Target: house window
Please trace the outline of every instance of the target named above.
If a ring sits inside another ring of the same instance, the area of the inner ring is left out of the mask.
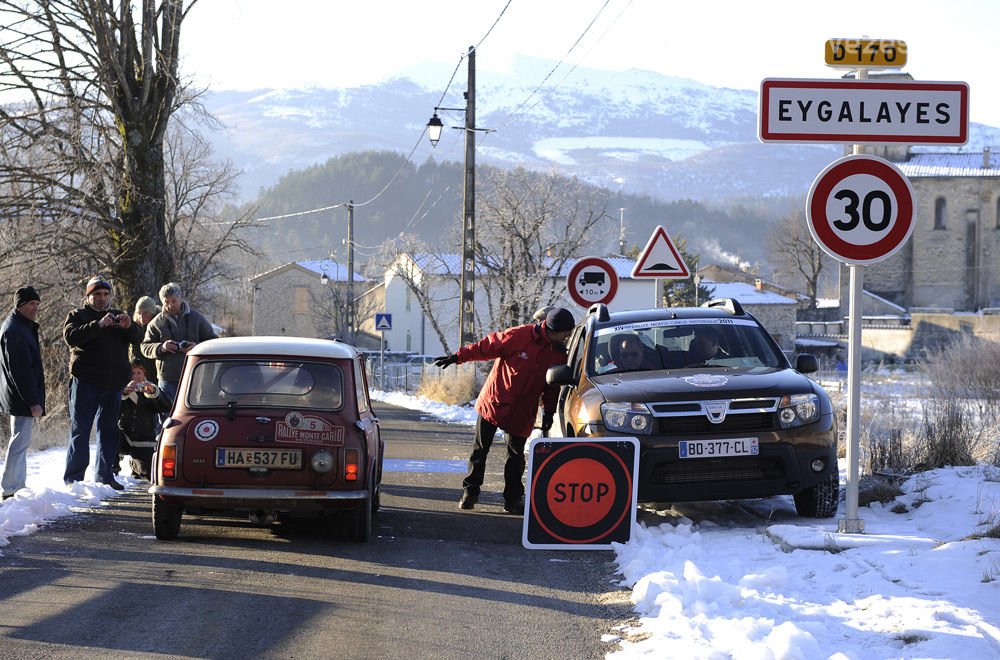
[[[293,313],[298,314],[304,314],[308,312],[310,307],[310,299],[308,287],[294,287]]]
[[[935,200],[934,223],[934,230],[941,230],[945,229],[946,201],[944,197],[939,197]]]
[[[405,311],[409,312],[411,310],[412,290],[407,286],[406,292],[405,307]]]

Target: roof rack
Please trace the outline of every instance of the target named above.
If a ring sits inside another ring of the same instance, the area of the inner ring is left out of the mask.
[[[606,304],[602,303],[594,303],[587,311],[588,316],[596,316],[599,322],[607,322],[610,318],[608,309]]]
[[[730,298],[719,298],[710,300],[703,304],[702,307],[713,308],[720,308],[734,315],[743,315],[746,313],[743,307],[736,299]]]

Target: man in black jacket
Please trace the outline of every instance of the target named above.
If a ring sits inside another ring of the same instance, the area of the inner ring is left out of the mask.
[[[33,287],[27,286],[16,290],[14,308],[0,326],[0,410],[10,416],[10,437],[0,487],[3,499],[9,498],[26,485],[26,455],[31,442],[34,419],[45,415],[45,387],[38,332],[39,325],[36,321],[41,298]]]
[[[90,435],[96,417],[97,458],[95,480],[120,491],[124,487],[115,480],[113,471],[118,455],[119,442],[118,421],[121,404],[121,393],[131,376],[129,345],[142,338],[141,330],[126,313],[111,307],[111,285],[100,275],[87,282],[85,305],[69,313],[64,324],[63,336],[70,349],[70,389],[69,404],[71,425],[64,478],[66,484],[83,480],[90,461],[89,450]]]

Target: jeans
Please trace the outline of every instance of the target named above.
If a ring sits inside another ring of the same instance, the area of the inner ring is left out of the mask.
[[[485,476],[486,460],[498,427],[479,416],[476,423],[475,444],[469,459],[467,475],[463,481],[463,487],[468,494],[478,496]],[[505,502],[517,504],[525,494],[522,479],[525,468],[524,448],[527,438],[514,436],[506,433],[506,447],[507,453],[504,471],[505,484],[503,494]]]
[[[172,402],[176,399],[177,391],[179,386],[179,382],[169,382],[161,380],[157,380],[157,387],[164,393],[167,394]],[[157,434],[157,441],[159,436],[162,431],[162,424],[169,416],[169,410],[168,412],[158,413],[157,414],[158,421],[161,427]]]
[[[10,439],[7,451],[0,487],[4,496],[12,495],[18,490],[26,486],[26,455],[31,443],[34,421],[34,417],[10,416]]]
[[[96,417],[97,458],[95,468],[95,481],[110,484],[114,479],[113,469],[117,459],[120,438],[117,425],[121,404],[121,390],[104,388],[74,378],[70,378],[69,404],[71,423],[64,478],[66,484],[83,480],[90,460],[89,447],[89,438]]]

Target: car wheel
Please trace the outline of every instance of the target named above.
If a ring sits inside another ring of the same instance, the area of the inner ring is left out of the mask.
[[[370,486],[367,498],[351,514],[348,531],[350,540],[357,542],[367,542],[371,535],[374,512],[374,502],[375,496],[373,486]]]
[[[182,507],[176,505],[168,504],[158,497],[154,495],[152,499],[152,514],[155,537],[160,540],[172,540],[178,537],[182,516]]]
[[[839,476],[838,472],[832,472],[825,480],[814,486],[794,495],[794,500],[797,512],[801,517],[822,518],[830,518],[836,515],[839,505]]]

